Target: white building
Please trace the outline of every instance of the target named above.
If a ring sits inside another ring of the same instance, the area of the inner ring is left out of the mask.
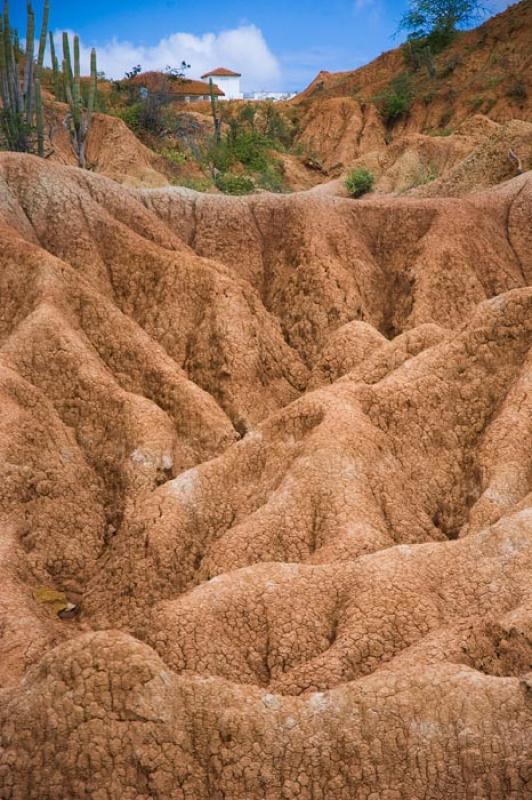
[[[226,68],[220,67],[202,75],[201,78],[207,81],[212,78],[213,83],[221,89],[224,94],[220,99],[232,100],[235,99],[243,99],[243,95],[240,88],[240,82],[241,74]]]
[[[296,96],[298,92],[288,92],[266,91],[258,91],[246,93],[244,95],[244,99],[259,101],[266,101],[270,100],[275,102],[288,100]]]

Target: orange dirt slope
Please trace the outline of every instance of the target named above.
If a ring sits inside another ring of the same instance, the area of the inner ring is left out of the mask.
[[[290,103],[300,110],[299,144],[315,152],[329,169],[337,164],[349,165],[359,157],[374,150],[385,150],[391,136],[396,141],[401,135],[420,134],[433,135],[455,131],[475,114],[488,115],[493,121],[504,124],[515,118],[532,122],[532,0],[522,0],[475,29],[462,33],[453,43],[434,58],[436,76],[431,78],[423,67],[410,74],[413,102],[408,115],[394,123],[393,132],[387,131],[376,108],[375,100],[389,85],[392,80],[407,71],[403,48],[399,47],[385,53],[367,65],[353,71],[337,73],[321,72],[303,93]]]
[[[17,154],[0,155],[0,800],[375,800],[527,800],[532,790],[532,172],[460,197],[374,196],[357,202],[317,192],[232,198],[183,190],[127,188],[103,176]],[[67,619],[41,601],[44,588],[63,593],[75,609]]]

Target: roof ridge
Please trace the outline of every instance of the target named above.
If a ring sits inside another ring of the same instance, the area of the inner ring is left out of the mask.
[[[227,77],[241,77],[241,73],[232,70],[224,67],[218,67],[214,69],[201,75],[201,78],[204,78],[212,76]]]

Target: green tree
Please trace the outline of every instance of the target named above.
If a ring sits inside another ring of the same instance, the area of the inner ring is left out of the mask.
[[[458,30],[478,20],[486,14],[486,10],[478,0],[410,0],[409,8],[400,21],[399,30],[408,32],[408,40],[418,40],[425,39],[434,51],[441,49],[452,40]]]

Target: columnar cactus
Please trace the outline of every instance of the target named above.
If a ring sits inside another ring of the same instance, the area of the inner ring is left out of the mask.
[[[22,78],[18,63],[19,50],[18,35],[10,26],[8,0],[5,0],[3,13],[0,19],[0,88],[2,99],[0,126],[7,149],[22,152],[31,152],[34,148],[34,133],[37,137],[37,153],[44,156],[44,121],[39,76],[43,64],[46,46],[49,6],[48,0],[44,4],[37,62],[34,61],[35,36],[35,18],[31,3],[27,2],[27,20],[26,41],[23,64]]]
[[[40,83],[40,79],[38,77],[35,81],[35,110],[37,139],[37,152],[40,157],[44,157],[45,153],[44,140],[44,117]]]
[[[221,137],[222,121],[221,117],[218,113],[218,107],[217,98],[215,94],[213,81],[211,76],[209,79],[209,90],[212,116],[214,128],[214,135],[215,143],[218,144],[221,142]]]
[[[63,102],[65,99],[62,77],[58,59],[56,53],[55,44],[52,31],[49,34],[52,70],[53,78],[53,89],[56,99]]]
[[[63,83],[66,100],[69,106],[69,113],[66,118],[65,123],[69,131],[73,150],[76,155],[80,167],[85,168],[86,164],[85,150],[87,137],[90,129],[97,91],[97,70],[96,51],[92,48],[91,55],[91,70],[89,96],[86,110],[84,110],[81,91],[80,54],[79,36],[74,36],[73,45],[73,53],[74,57],[72,62],[68,33],[63,33]]]

